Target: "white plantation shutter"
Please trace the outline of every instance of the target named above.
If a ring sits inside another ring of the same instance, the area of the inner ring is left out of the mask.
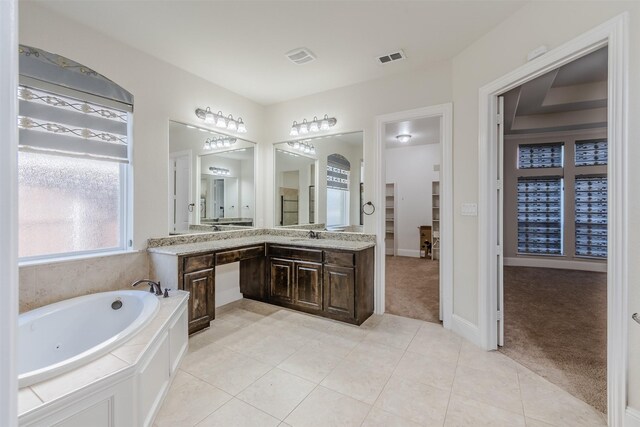
[[[603,258],[607,258],[607,178],[603,176],[597,177],[576,177],[575,186],[575,203],[576,255],[581,256]]]

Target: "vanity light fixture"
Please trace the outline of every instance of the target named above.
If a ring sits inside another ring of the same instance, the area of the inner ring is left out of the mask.
[[[412,135],[408,134],[400,134],[402,135],[397,135],[396,138],[400,143],[406,143],[410,141],[412,137]]]
[[[212,124],[220,128],[224,128],[231,131],[235,131],[239,133],[247,133],[246,125],[240,117],[235,120],[230,113],[226,118],[221,110],[215,113],[208,107],[205,109],[198,108],[195,111],[196,116],[208,124]]]
[[[231,174],[229,169],[222,168],[216,167],[209,167],[209,170],[215,175],[226,176],[230,176]]]
[[[311,122],[309,122],[305,119],[300,123],[294,121],[291,127],[290,136],[305,135],[309,133],[315,133],[321,131],[325,131],[336,125],[338,119],[334,118],[329,118],[326,113],[323,118],[319,120],[315,115]]]
[[[297,150],[306,154],[316,155],[316,150],[314,146],[305,142],[296,141],[294,142],[288,142],[288,145],[293,148]]]
[[[204,142],[203,149],[205,150],[209,150],[217,148],[225,148],[230,147],[237,142],[237,138],[221,137],[217,138],[209,138]]]

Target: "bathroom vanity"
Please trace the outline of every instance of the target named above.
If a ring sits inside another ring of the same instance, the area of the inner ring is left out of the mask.
[[[190,292],[189,309],[189,334],[206,328],[215,317],[215,267],[231,263],[240,262],[240,291],[244,297],[277,305],[353,324],[361,325],[374,311],[374,242],[324,239],[308,239],[265,234],[254,236],[149,248],[154,278],[161,281],[164,286],[172,286]]]

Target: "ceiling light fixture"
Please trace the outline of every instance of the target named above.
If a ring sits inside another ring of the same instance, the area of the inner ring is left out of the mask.
[[[205,109],[197,108],[195,111],[196,116],[201,119],[206,123],[215,125],[217,127],[240,133],[246,133],[247,131],[246,126],[242,119],[243,118],[234,119],[230,113],[226,118],[221,110],[215,113],[208,107]]]
[[[288,145],[294,149],[304,153],[307,154],[315,155],[316,154],[316,150],[314,146],[305,142],[302,142],[297,141],[293,142],[288,142]]]
[[[300,123],[294,121],[291,127],[290,132],[290,136],[305,135],[309,133],[315,133],[321,131],[325,131],[336,125],[338,119],[334,118],[330,118],[325,114],[323,118],[319,120],[315,115],[311,122],[309,122],[305,119]]]
[[[230,170],[228,169],[216,167],[209,167],[209,170],[215,175],[226,176],[230,176],[231,174]]]
[[[412,135],[408,134],[400,134],[402,135],[397,135],[396,138],[400,143],[406,143],[410,141],[412,137]]]
[[[216,138],[209,138],[204,142],[203,149],[206,150],[210,150],[218,148],[227,148],[236,143],[237,139],[236,138],[222,137]]]

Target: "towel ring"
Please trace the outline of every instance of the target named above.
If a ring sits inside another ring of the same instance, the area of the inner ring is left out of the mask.
[[[375,207],[371,201],[367,202],[362,205],[362,210],[365,215],[372,215],[375,211]],[[365,206],[371,206],[371,211],[369,212],[366,211]]]

